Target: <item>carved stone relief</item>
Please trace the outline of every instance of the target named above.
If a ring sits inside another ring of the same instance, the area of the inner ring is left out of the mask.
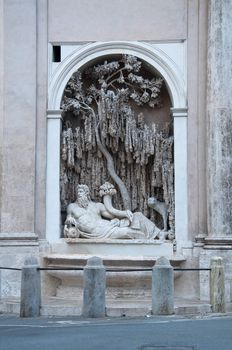
[[[169,108],[166,88],[162,78],[149,71],[148,67],[134,56],[122,55],[114,58],[110,57],[103,62],[94,63],[73,74],[65,89],[61,107],[63,111],[63,120],[61,150],[61,202],[62,212],[66,212],[68,204],[76,200],[78,184],[87,184],[90,196],[95,202],[100,202],[101,198],[99,192],[100,186],[106,182],[114,183],[117,193],[113,199],[114,208],[121,210],[141,213],[161,229],[174,233],[174,172],[172,122],[168,113]],[[152,196],[164,205],[165,210],[161,211],[147,200]],[[167,113],[163,121],[159,115],[164,114],[164,109]]]

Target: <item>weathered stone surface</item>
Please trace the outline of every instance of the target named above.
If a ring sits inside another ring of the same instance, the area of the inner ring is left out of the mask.
[[[225,294],[226,310],[227,312],[231,311],[231,306],[232,284],[232,273],[231,275],[232,267],[231,269],[232,263],[232,255],[230,249],[222,249],[224,250],[219,249],[209,250],[204,249],[200,254],[199,267],[202,268],[210,268],[211,260],[212,256],[220,256],[223,260],[224,269],[225,273]],[[210,271],[200,271],[200,300],[210,300],[210,282],[209,284],[210,276]]]
[[[34,234],[27,233],[15,235],[11,235],[8,233],[0,233],[0,266],[3,267],[21,268],[24,264],[25,258],[31,256],[38,256],[39,252],[39,244]],[[21,271],[7,270],[0,270],[0,298],[17,298],[20,296],[21,282]]]
[[[231,57],[232,47],[232,38],[231,34],[232,26],[232,2],[229,0],[209,0],[209,7],[208,40],[208,75],[207,98],[208,136],[208,226],[209,234],[215,237],[232,234],[232,185],[232,158],[231,154],[232,142],[232,134],[231,130],[232,118],[232,101],[231,97],[232,83]]]
[[[25,261],[24,265],[22,269],[21,290],[20,314],[20,317],[38,317],[40,314],[41,296],[40,273],[37,269],[39,267],[37,259],[34,257],[28,257]]]
[[[212,307],[212,311],[215,312],[225,312],[225,285],[224,270],[223,261],[221,257],[214,257],[211,259],[211,263],[210,284],[210,300]]]
[[[0,231],[10,233],[17,232],[34,231],[34,220],[35,200],[34,196],[35,180],[35,157],[36,153],[35,149],[36,109],[36,88],[37,84],[35,71],[36,67],[36,44],[37,30],[36,17],[37,11],[36,1],[21,0],[20,2],[16,1],[4,2],[4,20],[1,19],[4,44],[3,54],[4,66],[3,84],[4,86],[4,107],[1,119],[3,134],[2,146],[1,191],[1,216]],[[15,48],[19,45],[20,49]]]
[[[169,260],[164,257],[160,257],[153,268],[152,275],[152,313],[155,315],[169,315],[174,313],[174,282],[173,269],[170,264]]]
[[[85,317],[93,317],[91,318],[104,317],[105,315],[105,297],[106,279],[106,275],[104,266],[101,258],[97,257],[92,257],[88,259],[86,267],[84,269],[84,279],[83,302],[83,306],[82,315]]]

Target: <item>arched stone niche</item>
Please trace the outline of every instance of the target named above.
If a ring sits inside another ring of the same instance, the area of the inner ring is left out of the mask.
[[[96,43],[85,45],[74,51],[61,62],[54,73],[49,87],[48,110],[47,117],[48,123],[47,128],[48,132],[47,145],[47,172],[46,195],[46,234],[47,240],[51,243],[59,242],[60,236],[60,226],[61,222],[60,211],[60,185],[59,181],[60,171],[60,148],[61,114],[60,105],[65,87],[73,73],[92,62],[101,60],[102,58],[124,54],[132,55],[137,57],[155,70],[164,79],[171,101],[171,112],[173,116],[174,138],[175,185],[175,226],[177,245],[179,249],[187,240],[187,161],[186,152],[187,124],[186,91],[183,74],[173,60],[163,51],[157,47],[148,44],[133,42],[109,42],[105,43]]]

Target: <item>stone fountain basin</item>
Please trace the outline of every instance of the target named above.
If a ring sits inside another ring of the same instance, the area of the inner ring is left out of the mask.
[[[180,264],[185,261],[185,257],[173,253],[173,244],[169,241],[151,241],[135,240],[131,241],[127,240],[94,240],[74,239],[70,240],[61,239],[61,241],[52,247],[53,252],[44,256],[44,266],[50,268],[83,268],[90,257],[95,256],[102,258],[104,265],[108,271],[106,277],[107,293],[115,298],[127,295],[141,296],[145,297],[150,296],[151,290],[151,272],[146,269],[152,269],[156,261],[160,256],[164,256],[169,259],[172,267],[180,267]],[[57,291],[57,296],[63,297],[76,295],[82,293],[83,283],[83,271],[59,270],[49,270],[48,274],[59,279],[60,285]],[[175,278],[181,273],[177,272]],[[141,270],[139,271],[127,271],[129,270]]]

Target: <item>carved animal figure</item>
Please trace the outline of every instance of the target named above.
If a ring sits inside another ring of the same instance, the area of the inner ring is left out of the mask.
[[[168,212],[167,205],[163,202],[158,201],[156,197],[151,197],[149,198],[148,199],[148,206],[150,207],[159,213],[162,217],[163,221],[164,231],[168,231],[168,222],[167,224],[168,218]]]

